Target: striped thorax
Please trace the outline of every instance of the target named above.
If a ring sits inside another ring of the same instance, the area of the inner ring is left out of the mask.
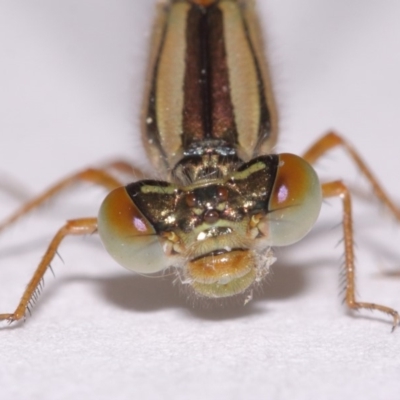
[[[277,118],[267,66],[263,56],[262,43],[253,2],[223,0],[214,2],[188,1],[175,1],[160,5],[152,46],[147,114],[145,132],[150,156],[156,167],[171,168],[184,156],[195,152],[199,147],[212,149],[229,147],[245,161],[256,155],[270,152],[275,143],[277,134]]]

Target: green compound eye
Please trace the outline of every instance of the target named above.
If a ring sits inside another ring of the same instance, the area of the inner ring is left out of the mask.
[[[98,217],[98,229],[100,237],[106,249],[113,258],[122,266],[130,270],[141,273],[152,273],[160,271],[168,266],[168,262],[165,255],[161,241],[154,228],[149,221],[143,214],[132,199],[128,194],[125,187],[121,187],[110,192],[103,202],[100,209]]]
[[[260,231],[266,236],[267,243],[272,246],[286,246],[301,240],[311,229],[319,215],[322,202],[322,197],[321,186],[317,174],[308,162],[298,156],[291,154],[280,154],[279,159],[278,166],[268,206],[268,212],[265,218],[260,222],[259,227]]]

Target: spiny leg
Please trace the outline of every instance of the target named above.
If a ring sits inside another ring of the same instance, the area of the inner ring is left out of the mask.
[[[28,284],[14,313],[0,314],[0,320],[8,320],[11,324],[11,322],[19,320],[24,317],[31,303],[37,296],[41,286],[44,275],[57,252],[57,250],[61,242],[66,236],[73,235],[82,235],[95,233],[97,229],[97,218],[82,218],[84,219],[79,219],[67,221],[65,225],[59,230],[50,243],[48,248],[36,270],[32,278]]]
[[[353,147],[342,137],[334,132],[329,132],[321,138],[309,148],[303,156],[304,159],[310,163],[313,164],[322,156],[330,150],[340,145],[348,154],[372,186],[373,191],[380,201],[386,205],[398,221],[400,221],[400,208],[398,208],[386,193],[379,182],[370,169]]]
[[[5,220],[0,223],[0,232],[23,216],[41,205],[64,189],[80,181],[85,181],[97,184],[111,190],[124,185],[120,181],[113,177],[106,169],[114,169],[122,171],[133,171],[128,168],[132,168],[128,163],[122,162],[115,162],[109,164],[103,169],[88,168],[62,179],[41,194],[24,204]]]
[[[392,331],[397,327],[400,321],[399,313],[393,309],[388,307],[372,303],[360,302],[356,300],[355,289],[355,273],[354,250],[352,216],[351,196],[348,188],[340,181],[336,181],[323,184],[322,185],[323,198],[338,197],[342,200],[343,208],[343,227],[345,254],[346,292],[346,303],[349,308],[354,310],[363,309],[377,310],[390,315],[393,317],[393,326]]]

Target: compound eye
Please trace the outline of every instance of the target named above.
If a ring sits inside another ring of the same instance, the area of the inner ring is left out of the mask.
[[[122,266],[133,271],[141,273],[153,273],[161,270],[167,267],[167,260],[160,239],[151,223],[143,214],[129,195],[124,187],[120,187],[109,193],[101,205],[98,217],[98,229],[100,237],[106,249],[113,258]]]
[[[267,215],[260,224],[260,229],[266,237],[270,245],[275,246],[282,246],[289,245],[298,241],[304,237],[311,229],[319,215],[322,202],[322,197],[321,186],[317,174],[308,162],[298,156],[291,154],[280,154],[279,157],[278,167],[269,202]]]

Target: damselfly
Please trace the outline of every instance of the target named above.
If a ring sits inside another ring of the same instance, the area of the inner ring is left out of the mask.
[[[387,196],[364,162],[350,145],[334,132],[327,133],[302,156],[273,153],[278,131],[278,119],[267,65],[263,52],[263,43],[253,2],[249,0],[166,0],[159,3],[150,54],[148,86],[143,123],[144,141],[149,157],[157,171],[157,179],[142,179],[125,186],[111,173],[116,170],[140,175],[132,165],[124,162],[116,162],[100,168],[88,168],[62,180],[40,196],[27,203],[0,226],[4,229],[62,190],[79,181],[93,182],[110,190],[101,207],[97,218],[85,218],[70,220],[56,233],[14,312],[0,315],[0,320],[16,321],[22,319],[38,295],[44,275],[56,253],[60,243],[66,236],[98,233],[106,249],[119,264],[136,272],[149,275],[173,267],[181,283],[201,297],[220,298],[244,294],[248,300],[255,285],[261,284],[275,260],[273,247],[286,246],[299,241],[310,231],[319,214],[323,198],[338,197],[342,199],[346,284],[346,303],[350,309],[373,309],[392,315],[394,329],[399,323],[399,313],[386,306],[360,301],[356,298],[351,199],[348,188],[340,181],[321,183],[312,166],[319,158],[334,147],[342,147],[369,181],[376,196],[400,219],[400,212]]]

